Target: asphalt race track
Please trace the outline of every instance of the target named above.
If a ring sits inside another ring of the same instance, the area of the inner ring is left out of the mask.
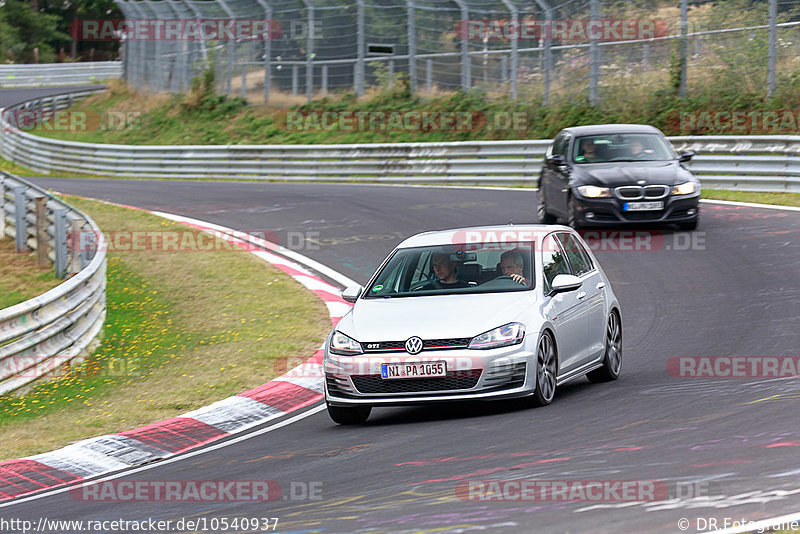
[[[594,240],[594,249],[622,304],[624,335],[623,374],[615,384],[592,384],[583,378],[560,388],[551,407],[534,409],[517,402],[376,409],[364,427],[336,427],[323,410],[279,429],[198,455],[126,475],[121,480],[270,480],[280,482],[285,498],[271,503],[245,502],[82,502],[63,492],[3,508],[0,515],[24,519],[104,519],[278,517],[280,532],[679,532],[679,519],[687,517],[694,532],[698,519],[756,520],[799,511],[800,505],[800,431],[797,414],[800,384],[796,378],[681,378],[666,371],[669,358],[692,356],[800,356],[800,212],[704,203],[699,231],[690,234],[659,227],[644,250],[618,250],[620,239]],[[33,179],[37,184],[60,191],[189,216],[246,231],[272,231],[280,242],[363,283],[386,254],[404,237],[425,230],[474,225],[535,222],[536,192],[526,191],[283,183]],[[471,500],[458,498],[456,487],[467,480],[652,480],[667,491],[659,500],[643,502]],[[321,489],[321,500],[291,500],[287,489],[311,482]]]

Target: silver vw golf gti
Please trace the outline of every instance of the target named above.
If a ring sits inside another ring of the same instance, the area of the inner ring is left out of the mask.
[[[593,382],[614,380],[620,375],[622,352],[622,326],[620,306],[599,263],[579,235],[569,227],[554,225],[518,225],[468,228],[422,233],[406,239],[387,257],[366,286],[346,288],[342,297],[355,304],[326,339],[324,362],[326,403],[330,417],[338,424],[365,423],[373,407],[420,404],[462,400],[488,400],[527,396],[536,405],[549,405],[559,385],[585,374]]]

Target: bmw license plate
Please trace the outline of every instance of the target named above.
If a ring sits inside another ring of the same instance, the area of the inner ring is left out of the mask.
[[[382,379],[422,378],[433,377],[441,377],[446,376],[446,364],[443,360],[438,362],[385,364],[381,364],[381,373]]]
[[[623,211],[647,211],[662,210],[664,206],[663,201],[647,201],[645,202],[627,202],[623,204]]]

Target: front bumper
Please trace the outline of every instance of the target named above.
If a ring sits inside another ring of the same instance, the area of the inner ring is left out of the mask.
[[[325,374],[324,384],[326,401],[333,406],[367,405],[372,406],[396,406],[470,400],[492,400],[531,395],[535,384],[535,353],[527,350],[524,344],[483,351],[463,349],[456,350],[424,351],[414,357],[403,352],[363,355],[353,357],[333,355],[326,351],[324,364]],[[447,377],[433,378],[416,378],[382,379],[380,375],[381,363],[432,362],[446,361]]]
[[[655,223],[679,223],[696,221],[699,215],[699,204],[700,194],[681,196],[668,196],[660,200],[664,201],[664,209],[651,211],[623,211],[623,204],[630,201],[615,198],[587,198],[580,195],[577,191],[573,191],[577,219],[583,226],[611,226],[628,224]]]

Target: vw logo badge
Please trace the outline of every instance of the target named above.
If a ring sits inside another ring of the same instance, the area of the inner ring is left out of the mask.
[[[423,347],[423,342],[420,338],[415,336],[408,339],[405,343],[405,349],[407,353],[414,355],[418,354],[422,351]]]

